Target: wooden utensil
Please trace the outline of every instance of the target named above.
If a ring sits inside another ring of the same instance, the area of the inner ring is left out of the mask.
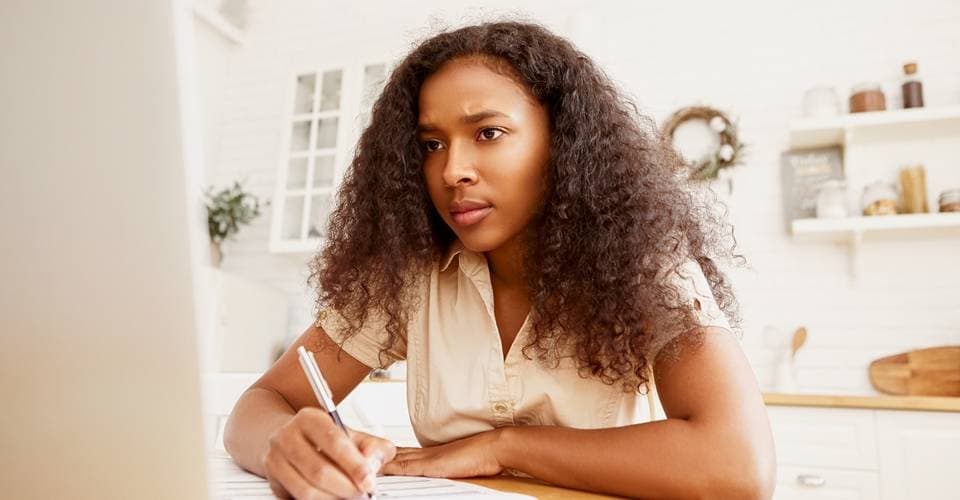
[[[878,391],[889,394],[900,395],[960,396],[960,346],[943,346],[910,351],[873,360],[869,367],[869,376],[871,383]]]
[[[791,358],[795,358],[797,352],[804,344],[807,338],[807,331],[805,327],[799,327],[795,332],[793,336],[792,342],[791,353]]]

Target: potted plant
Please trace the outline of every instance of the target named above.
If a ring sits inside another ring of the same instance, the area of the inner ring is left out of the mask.
[[[222,244],[227,238],[232,238],[239,232],[240,226],[249,224],[260,215],[261,202],[255,195],[244,191],[240,182],[235,182],[232,187],[222,189],[215,193],[212,186],[205,192],[209,235],[211,246],[211,264],[218,268],[223,259]],[[268,206],[270,202],[263,202],[262,206]]]

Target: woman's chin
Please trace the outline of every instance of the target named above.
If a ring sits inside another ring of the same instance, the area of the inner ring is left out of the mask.
[[[466,249],[476,253],[484,253],[492,251],[502,246],[506,239],[501,235],[486,231],[457,231],[457,237]]]

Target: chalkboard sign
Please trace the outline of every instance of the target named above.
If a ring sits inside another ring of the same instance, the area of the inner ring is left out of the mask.
[[[785,222],[788,230],[792,221],[796,219],[816,217],[816,201],[820,186],[826,181],[835,179],[840,180],[844,179],[842,160],[842,148],[838,146],[831,147],[785,151],[782,155],[781,162],[781,175]]]

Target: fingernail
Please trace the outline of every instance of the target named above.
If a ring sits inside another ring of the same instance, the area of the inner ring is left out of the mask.
[[[366,464],[367,474],[362,483],[362,485],[366,492],[373,493],[376,491],[376,476],[383,462],[383,454],[380,452],[374,452],[367,460]]]
[[[371,493],[376,491],[376,487],[375,476],[371,474],[366,476],[363,481],[362,486],[365,492]]]

